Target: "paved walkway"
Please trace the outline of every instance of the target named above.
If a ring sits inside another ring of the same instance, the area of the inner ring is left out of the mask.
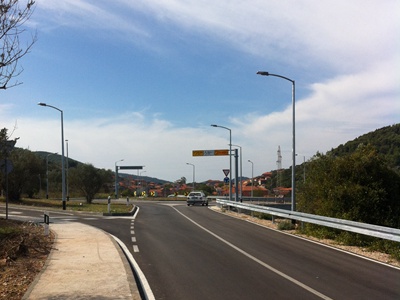
[[[23,299],[83,299],[97,299],[101,300],[112,299],[141,299],[130,266],[115,240],[107,233],[94,227],[79,223],[70,222],[59,224],[50,224],[50,228],[56,235],[56,239],[43,271],[32,284]]]

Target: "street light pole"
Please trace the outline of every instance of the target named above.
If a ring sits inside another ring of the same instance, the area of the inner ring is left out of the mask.
[[[232,201],[232,152],[232,138],[231,129],[226,127],[214,124],[210,125],[213,127],[217,127],[225,129],[229,131],[229,161],[230,165],[229,170],[230,170],[229,175],[229,201]]]
[[[62,200],[62,204],[63,210],[66,210],[66,197],[65,178],[65,165],[64,146],[64,140],[63,111],[60,109],[54,106],[46,104],[46,103],[39,102],[38,105],[43,106],[49,107],[59,111],[61,114],[61,135],[62,155]]]
[[[195,165],[190,163],[186,163],[187,165],[191,165],[193,168],[193,192],[195,189]]]
[[[254,175],[253,176],[254,170],[254,163],[250,160],[247,161],[252,164],[252,173],[251,178],[252,176],[251,183],[251,196],[253,199],[253,189]]]
[[[66,166],[66,187],[67,201],[69,201],[69,191],[68,176],[69,166],[69,162],[68,145],[68,139],[65,140],[66,144],[66,148],[67,158],[66,163],[67,161]]]
[[[241,148],[240,149],[240,201],[242,198],[243,189],[243,185],[242,168],[242,147],[238,145],[232,145],[232,146]]]
[[[276,74],[272,74],[268,72],[262,71],[258,71],[257,73],[258,75],[267,76],[272,76],[281,78],[291,82],[292,84],[292,189],[291,210],[294,211],[296,210],[295,181],[295,169],[296,161],[295,140],[295,81],[287,77]]]
[[[115,199],[118,199],[118,168],[117,163],[125,160],[123,159],[116,161],[115,164]]]

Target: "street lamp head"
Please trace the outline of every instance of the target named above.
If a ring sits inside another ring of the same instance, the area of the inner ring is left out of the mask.
[[[269,72],[262,71],[258,71],[256,74],[264,76],[269,76]]]
[[[47,106],[47,104],[42,102],[39,102],[38,105],[43,106]]]
[[[217,127],[219,126],[215,124],[211,124],[212,127]]]

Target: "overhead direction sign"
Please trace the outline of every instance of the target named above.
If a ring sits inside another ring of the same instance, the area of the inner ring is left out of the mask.
[[[221,149],[217,150],[193,150],[192,152],[192,156],[222,156],[229,155],[229,150],[227,149]]]
[[[130,169],[128,170],[137,169],[143,169],[143,166],[119,166],[117,167],[121,170],[125,170]]]

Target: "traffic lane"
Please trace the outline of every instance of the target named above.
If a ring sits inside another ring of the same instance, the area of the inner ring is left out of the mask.
[[[135,230],[140,251],[139,253],[133,253],[135,258],[146,277],[151,287],[156,299],[265,299],[271,297],[278,299],[293,299],[294,295],[299,299],[319,299],[315,295],[268,270],[241,254],[204,231],[183,217],[170,207],[155,203],[144,204],[140,205],[140,211],[135,221]]]
[[[203,207],[174,206],[179,210],[206,228],[211,230],[225,239],[266,263],[277,269],[282,270],[288,275],[315,289],[330,297],[344,299],[360,299],[364,298],[373,299],[400,299],[400,273],[399,269],[368,260],[309,241],[288,235],[218,213]]]

